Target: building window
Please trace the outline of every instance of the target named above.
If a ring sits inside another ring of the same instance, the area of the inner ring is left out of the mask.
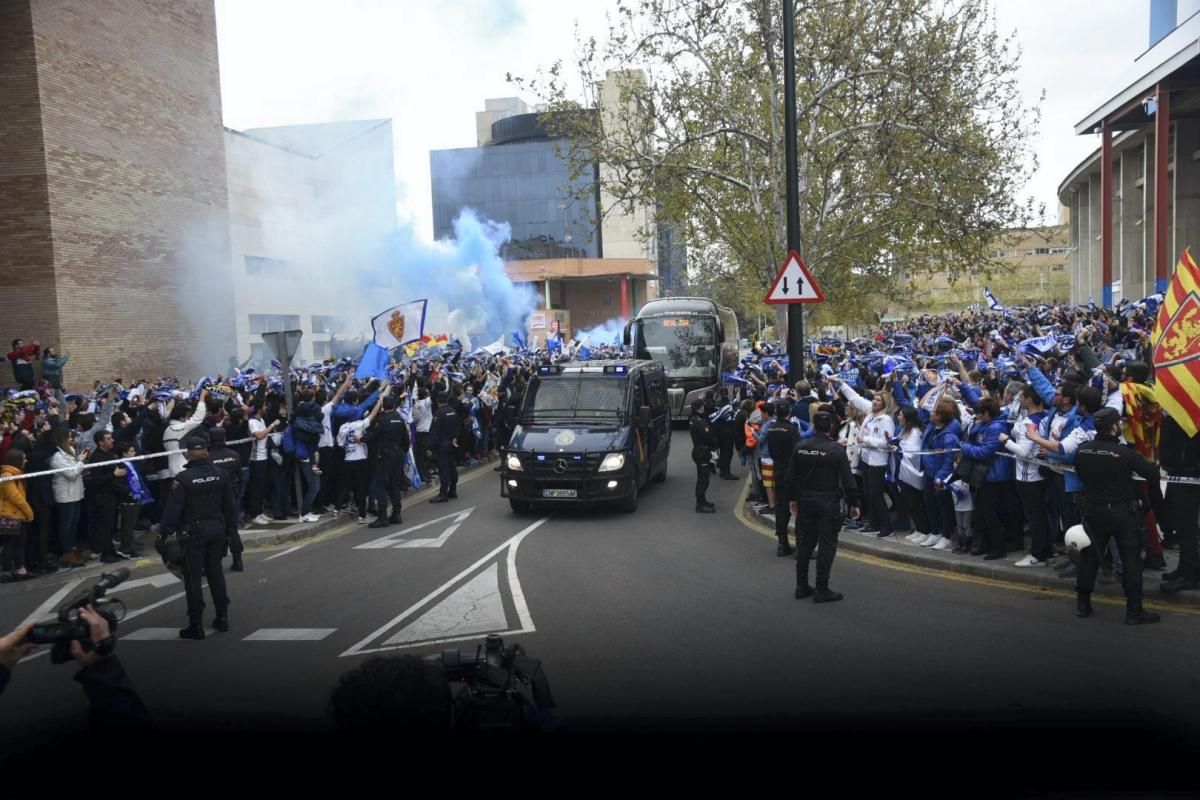
[[[1055,265],[1050,269],[1054,272],[1064,272],[1064,265]]]
[[[1049,254],[1070,254],[1070,247],[1053,247],[1049,249]]]
[[[1033,249],[1032,255],[1048,255],[1051,253],[1051,249],[1048,247],[1041,247]]]
[[[289,262],[283,260],[258,256],[245,255],[244,258],[247,276],[253,277],[277,279],[291,277],[292,268]]]
[[[345,330],[345,319],[336,316],[322,315],[313,315],[311,329],[312,333],[326,333],[331,334],[340,333]]]
[[[298,330],[300,326],[299,315],[264,315],[250,314],[249,319],[249,326],[251,335],[288,330]]]
[[[314,360],[321,360],[328,358],[332,355],[331,343],[327,341],[314,341],[312,344]]]

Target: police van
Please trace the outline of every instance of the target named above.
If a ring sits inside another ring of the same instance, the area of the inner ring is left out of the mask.
[[[521,408],[513,420],[514,428],[508,448],[501,454],[501,495],[508,498],[514,512],[527,512],[533,505],[562,506],[590,506],[601,503],[617,503],[623,511],[632,512],[637,508],[639,491],[650,480],[665,481],[670,444],[670,410],[668,405],[666,375],[662,363],[649,360],[571,362],[560,365],[541,365],[528,385]]]

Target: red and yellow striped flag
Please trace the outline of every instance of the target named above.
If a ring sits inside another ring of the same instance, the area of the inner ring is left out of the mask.
[[[1164,301],[1159,308],[1153,338],[1154,343],[1153,358],[1156,384],[1155,391],[1159,403],[1191,437],[1196,435],[1200,422],[1200,270],[1190,253],[1190,246],[1182,254]]]

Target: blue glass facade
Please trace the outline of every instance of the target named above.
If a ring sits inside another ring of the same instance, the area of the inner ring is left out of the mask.
[[[434,235],[436,239],[453,237],[453,221],[464,208],[472,209],[482,217],[509,224],[513,237],[501,253],[506,260],[557,258],[597,258],[602,256],[602,246],[597,226],[597,203],[593,194],[588,193],[595,182],[595,174],[583,174],[572,180],[568,164],[558,156],[555,141],[543,139],[470,148],[430,151]]]

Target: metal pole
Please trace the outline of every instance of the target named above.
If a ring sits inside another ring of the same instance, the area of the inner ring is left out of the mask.
[[[796,113],[794,21],[794,0],[783,0],[783,35],[785,100],[784,104],[785,124],[785,169],[788,249],[800,252],[799,233],[800,229],[799,214]],[[790,302],[787,313],[788,326],[787,347],[789,358],[789,382],[793,385],[804,378],[804,352],[803,305]]]

